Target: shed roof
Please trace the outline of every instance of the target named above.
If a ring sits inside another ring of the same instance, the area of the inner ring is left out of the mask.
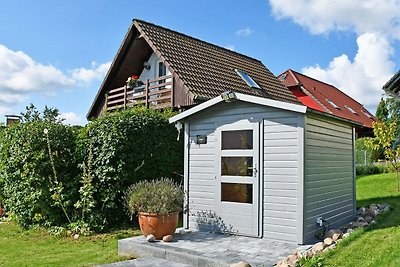
[[[372,123],[379,120],[362,105],[358,102],[334,86],[310,77],[290,69],[278,75],[278,79],[296,95],[298,94],[298,98],[303,104],[312,109],[344,119],[352,121],[362,125],[365,127],[372,128]],[[301,93],[297,92],[301,89]]]
[[[290,111],[301,113],[306,113],[307,107],[300,104],[296,104],[279,101],[264,98],[255,96],[247,95],[248,94],[235,93],[235,100],[231,101],[241,101],[255,104],[265,106],[277,108]],[[221,95],[214,98],[196,106],[190,109],[172,117],[169,120],[170,124],[178,121],[183,120],[197,113],[213,106],[217,104],[225,101]]]
[[[181,81],[187,93],[194,99],[210,99],[219,95],[228,89],[236,92],[292,103],[299,104],[300,102],[286,87],[282,85],[270,71],[258,60],[186,35],[142,20],[134,19],[112,64],[103,82],[88,113],[88,117],[92,116],[96,106],[104,96],[107,90],[123,86],[127,77],[131,76],[133,71],[140,72],[144,60],[149,56],[149,52],[155,52],[160,59]],[[262,89],[258,90],[248,86],[242,78],[236,73],[235,68],[248,73]]]

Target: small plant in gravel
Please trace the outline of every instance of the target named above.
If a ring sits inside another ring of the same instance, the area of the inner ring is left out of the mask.
[[[321,267],[324,265],[324,261],[323,257],[319,256],[311,257],[304,256],[297,261],[296,266],[299,267]]]

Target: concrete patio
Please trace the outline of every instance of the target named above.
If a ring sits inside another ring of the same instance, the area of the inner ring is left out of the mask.
[[[251,266],[272,266],[297,250],[303,251],[311,246],[302,246],[292,243],[240,236],[226,235],[207,232],[198,232],[198,231],[181,234],[183,229],[178,229],[174,237],[174,241],[169,243],[159,241],[152,243],[149,242],[142,236],[135,237],[124,239],[118,241],[118,249],[119,255],[163,259],[169,262],[173,262],[186,265],[191,266],[228,266],[243,260],[251,264]]]

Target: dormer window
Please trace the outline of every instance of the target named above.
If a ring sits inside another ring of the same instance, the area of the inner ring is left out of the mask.
[[[241,77],[243,81],[245,81],[248,86],[252,88],[261,89],[261,87],[254,81],[250,75],[245,72],[241,70],[235,69],[236,73]]]
[[[328,99],[326,99],[327,102],[336,109],[339,109],[337,110],[341,109],[332,101]]]
[[[350,107],[346,105],[345,107],[351,112],[352,112],[352,113],[357,115],[357,112],[355,111]]]

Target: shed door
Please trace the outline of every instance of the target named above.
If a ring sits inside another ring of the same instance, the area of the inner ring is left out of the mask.
[[[259,129],[259,123],[243,122],[226,125],[219,127],[217,131],[217,161],[216,167],[216,208],[225,225],[233,231],[239,234],[250,236],[259,236],[259,216],[259,177],[258,173],[259,159]]]

